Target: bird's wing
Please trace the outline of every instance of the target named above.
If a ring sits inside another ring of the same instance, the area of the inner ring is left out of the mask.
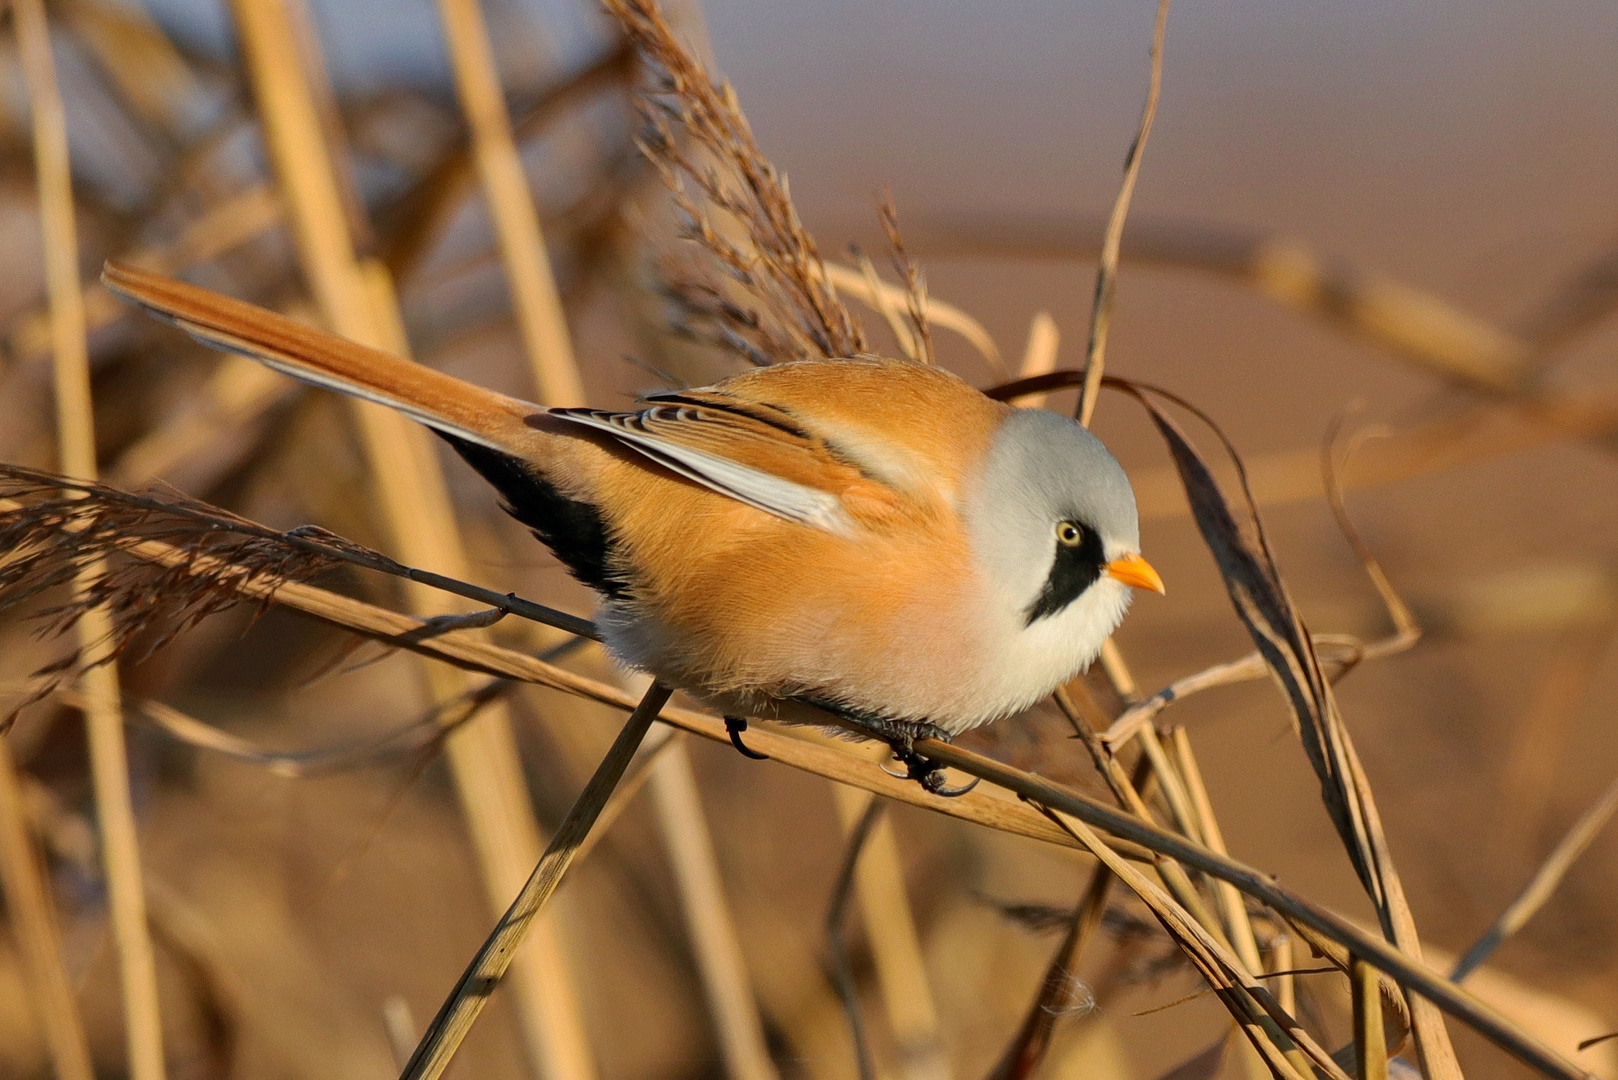
[[[294,378],[394,408],[428,426],[489,449],[533,461],[538,456],[544,437],[528,421],[546,411],[542,407],[490,391],[390,354],[371,349],[243,301],[127,265],[108,262],[101,277],[107,288],[174,324],[208,346],[245,355]]]
[[[783,411],[765,403],[740,399],[717,388],[653,395],[644,409],[628,412],[575,409],[553,410],[550,415],[608,433],[630,448],[687,479],[776,516],[836,533],[846,533],[891,509],[896,494],[871,477],[818,434]]]

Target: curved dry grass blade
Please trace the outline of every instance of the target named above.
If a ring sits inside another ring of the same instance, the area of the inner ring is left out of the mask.
[[[1085,366],[1087,373],[1077,412],[1078,421],[1088,428],[1092,417],[1103,376],[1106,345],[1114,299],[1123,230],[1138,177],[1145,147],[1156,115],[1162,82],[1164,39],[1170,0],[1158,0],[1150,55],[1151,72],[1148,92],[1137,132],[1126,156],[1123,179],[1107,224],[1097,271],[1087,344]]]
[[[56,76],[49,29],[42,0],[13,0],[11,11],[31,114],[37,188],[53,352],[58,447],[63,470],[85,478],[96,475],[97,459],[83,295],[78,276],[79,255],[65,115]],[[127,1067],[133,1080],[163,1080],[165,1065],[155,962],[148,926],[117,671],[114,664],[101,661],[82,673],[92,781],[100,830],[123,1005]],[[76,619],[80,650],[87,650],[110,633],[112,620],[104,608],[90,604]],[[96,569],[88,564],[73,583],[82,598]]]
[[[878,278],[868,259],[861,253],[859,268],[852,268],[830,260],[824,264],[827,280],[839,292],[856,298],[882,314],[903,349],[912,336],[900,320],[897,305],[906,301],[906,291]],[[994,371],[1003,373],[1004,363],[992,338],[982,324],[962,309],[929,296],[925,315],[929,324],[955,333],[971,345]]]
[[[1484,962],[1501,943],[1521,929],[1550,898],[1574,863],[1618,810],[1618,780],[1614,780],[1602,794],[1580,817],[1558,843],[1524,888],[1473,946],[1458,960],[1450,976],[1457,984]]]
[[[1375,802],[1307,632],[1291,603],[1245,482],[1239,457],[1215,426],[1243,481],[1247,505],[1243,519],[1238,521],[1208,467],[1170,418],[1140,393],[1136,393],[1166,441],[1184,483],[1197,523],[1226,583],[1233,605],[1284,691],[1296,719],[1305,752],[1320,779],[1323,800],[1358,875],[1377,907],[1388,937],[1419,960],[1420,941],[1382,830]],[[1461,1073],[1440,1014],[1420,1000],[1411,1004],[1418,1051],[1431,1080],[1457,1080]]]
[[[441,1075],[510,965],[518,947],[558,885],[672,691],[656,682],[650,686],[557,830],[524,887],[483,945],[433,1020],[401,1076],[401,1080],[434,1080]]]

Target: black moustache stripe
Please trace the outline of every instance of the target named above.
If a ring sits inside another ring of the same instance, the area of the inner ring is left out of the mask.
[[[1098,580],[1104,571],[1105,559],[1099,532],[1082,524],[1083,533],[1081,541],[1077,546],[1062,545],[1053,536],[1051,541],[1055,548],[1055,559],[1041,593],[1028,611],[1025,626],[1063,610]]]

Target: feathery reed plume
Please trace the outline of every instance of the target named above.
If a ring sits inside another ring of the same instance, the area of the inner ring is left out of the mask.
[[[48,592],[80,582],[70,599],[34,612],[39,638],[66,635],[91,609],[104,608],[110,616],[110,640],[80,643],[64,656],[32,673],[35,685],[23,701],[8,712],[0,729],[10,726],[19,712],[53,693],[73,674],[114,663],[139,641],[138,661],[208,617],[240,605],[244,584],[262,588],[261,608],[282,582],[314,580],[345,560],[320,548],[347,543],[323,538],[293,545],[269,530],[223,511],[179,498],[172,504],[17,466],[3,465],[0,472],[0,549],[10,553],[0,568],[0,611],[14,608]],[[189,555],[186,561],[169,566],[120,557],[147,540],[175,543]],[[198,559],[215,556],[200,570]]]
[[[787,180],[760,151],[729,83],[716,82],[699,59],[680,42],[656,5],[645,0],[604,0],[651,71],[651,85],[642,94],[642,150],[667,183],[681,218],[681,235],[699,250],[682,258],[670,253],[661,269],[676,331],[735,352],[754,365],[818,357],[845,357],[869,351],[863,328],[829,283],[817,245],[805,229],[790,198]]]
[[[936,363],[928,314],[928,295],[925,279],[919,267],[909,255],[899,227],[897,207],[890,191],[884,190],[878,209],[879,219],[890,246],[894,267],[904,284],[908,317],[914,338],[918,345],[919,358],[930,364]]]

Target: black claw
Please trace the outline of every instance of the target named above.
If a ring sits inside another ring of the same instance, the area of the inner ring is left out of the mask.
[[[966,784],[953,788],[944,786],[943,781],[945,775],[941,767],[921,778],[922,786],[930,792],[941,797],[954,798],[962,796],[973,790],[980,782],[982,778],[974,778]]]
[[[748,722],[744,718],[728,716],[724,718],[728,735],[733,746],[745,757],[755,760],[769,760],[768,755],[751,750],[742,740],[742,733],[748,729]]]
[[[946,798],[960,797],[974,789],[980,781],[978,777],[963,786],[951,788],[945,785],[945,766],[935,760],[927,758],[914,750],[909,739],[896,740],[892,745],[895,759],[906,767],[906,777],[916,781],[928,792]]]

